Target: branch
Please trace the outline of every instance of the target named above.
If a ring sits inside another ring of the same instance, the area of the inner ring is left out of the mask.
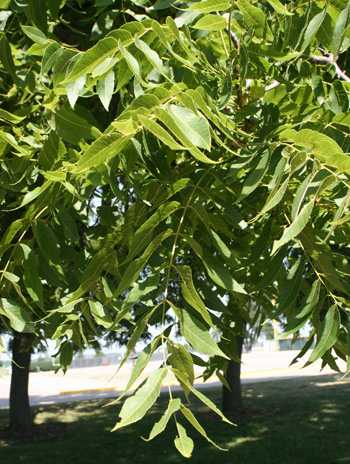
[[[268,91],[273,89],[274,88],[278,87],[280,84],[281,83],[277,81],[273,81],[272,83],[267,86],[265,90]]]
[[[350,77],[349,77],[342,71],[331,53],[329,56],[323,56],[313,55],[309,56],[304,54],[299,54],[299,58],[305,59],[314,64],[331,64],[335,66],[336,72],[337,77],[341,80],[345,81],[350,82]],[[288,63],[290,61],[282,61],[280,62],[276,62],[275,65],[277,66],[281,66]]]
[[[238,38],[236,34],[228,29],[226,26],[225,31],[230,37],[236,49],[239,50],[240,46],[240,43]]]
[[[342,71],[337,63],[334,59],[333,55],[331,53],[328,58],[328,56],[321,56],[313,55],[310,57],[307,56],[302,54],[301,57],[308,60],[312,63],[319,64],[332,64],[335,66],[336,70],[336,74],[338,78],[345,81],[350,82],[350,78]]]

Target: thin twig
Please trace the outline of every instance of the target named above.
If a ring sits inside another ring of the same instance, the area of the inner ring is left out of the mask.
[[[222,41],[223,47],[225,51],[226,57],[229,58],[229,53],[226,46],[224,36],[222,30],[220,30],[220,36]]]

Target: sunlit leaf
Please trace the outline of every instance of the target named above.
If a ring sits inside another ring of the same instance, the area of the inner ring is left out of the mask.
[[[122,419],[115,426],[112,431],[114,431],[120,428],[140,420],[154,403],[159,395],[162,381],[164,380],[167,374],[167,369],[163,368],[153,371],[148,377],[138,388],[133,394],[126,399],[118,416]]]
[[[337,339],[339,331],[340,325],[340,317],[339,310],[335,304],[328,309],[320,331],[317,338],[317,343],[310,356],[307,365],[314,362],[325,354],[325,352],[333,346]]]
[[[213,15],[211,14],[207,14],[198,20],[195,25],[192,25],[193,28],[198,29],[212,31],[219,31],[225,29],[226,26],[227,28],[227,23],[226,19],[220,16]]]
[[[154,424],[154,425],[150,433],[148,440],[151,440],[158,435],[163,432],[166,427],[166,426],[174,412],[178,411],[180,409],[181,401],[179,398],[174,398],[176,399],[171,399],[169,402],[168,407],[164,414],[158,422]]]
[[[198,351],[207,354],[214,355],[218,355],[223,357],[227,357],[220,349],[214,340],[213,340],[204,324],[196,318],[188,313],[187,311],[183,311],[182,316],[181,331],[186,340],[190,343],[193,348]]]
[[[178,450],[183,456],[187,458],[191,457],[194,446],[193,440],[187,435],[186,430],[178,421],[176,424],[177,425],[178,435],[175,440],[175,445]]]
[[[272,253],[273,254],[282,246],[299,235],[300,233],[306,225],[312,212],[314,205],[314,199],[311,199],[307,205],[303,207],[303,208],[290,226],[285,229],[282,236],[279,240],[275,241],[273,246]]]
[[[0,313],[4,316],[9,319],[11,327],[18,332],[35,333],[34,325],[27,310],[18,305],[17,302],[4,298],[0,298]]]
[[[100,99],[107,112],[113,95],[114,90],[115,76],[114,71],[110,71],[104,79],[98,81],[97,88],[97,92]]]

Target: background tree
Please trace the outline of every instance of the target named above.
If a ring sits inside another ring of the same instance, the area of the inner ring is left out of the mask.
[[[317,339],[308,363],[320,358],[335,369],[337,357],[348,361],[349,229],[348,86],[349,6],[348,2],[218,1],[191,2],[133,1],[115,13],[112,0],[87,2],[5,1],[0,48],[2,71],[1,139],[2,201],[6,214],[19,214],[4,230],[0,249],[4,289],[0,309],[3,320],[25,332],[41,321],[44,336],[57,338],[62,366],[66,369],[72,356],[72,342],[88,341],[84,319],[92,331],[101,319],[106,330],[120,330],[122,321],[130,325],[125,361],[149,325],[161,324],[161,330],[138,358],[126,390],[131,388],[158,346],[162,347],[165,362],[124,403],[115,430],[141,419],[158,396],[162,380],[172,371],[188,395],[195,394],[223,418],[221,411],[194,387],[194,364],[205,365],[224,379],[229,361],[238,357],[234,337],[241,334],[242,321],[251,321],[245,304],[253,300],[269,320],[287,317],[286,333],[294,333],[309,321],[313,328],[302,354]],[[188,407],[169,393],[169,406],[160,422],[151,430],[150,439],[162,431],[173,415],[177,426],[176,448],[187,457],[194,446],[183,425],[185,419],[207,438]],[[177,328],[194,349],[210,356],[208,361],[188,353],[174,338]],[[210,337],[210,328],[224,334],[218,344]],[[168,313],[176,316],[172,326],[165,323]],[[229,295],[230,305],[222,305],[222,295]],[[89,223],[91,209],[99,218]],[[170,284],[182,289],[176,294],[170,290]],[[102,204],[95,213],[96,197]]]

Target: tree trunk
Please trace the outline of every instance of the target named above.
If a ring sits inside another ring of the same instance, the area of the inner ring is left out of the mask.
[[[12,352],[12,371],[10,393],[10,429],[18,431],[27,429],[31,426],[32,422],[30,411],[28,391],[30,361],[31,357],[31,334],[14,332],[14,336]]]
[[[243,406],[240,373],[241,375],[241,363],[231,360],[230,359],[226,374],[226,379],[230,387],[230,390],[223,385],[223,412],[233,412]],[[239,359],[241,359],[242,353],[243,341],[243,337],[238,336],[236,337],[237,345],[237,355]]]

